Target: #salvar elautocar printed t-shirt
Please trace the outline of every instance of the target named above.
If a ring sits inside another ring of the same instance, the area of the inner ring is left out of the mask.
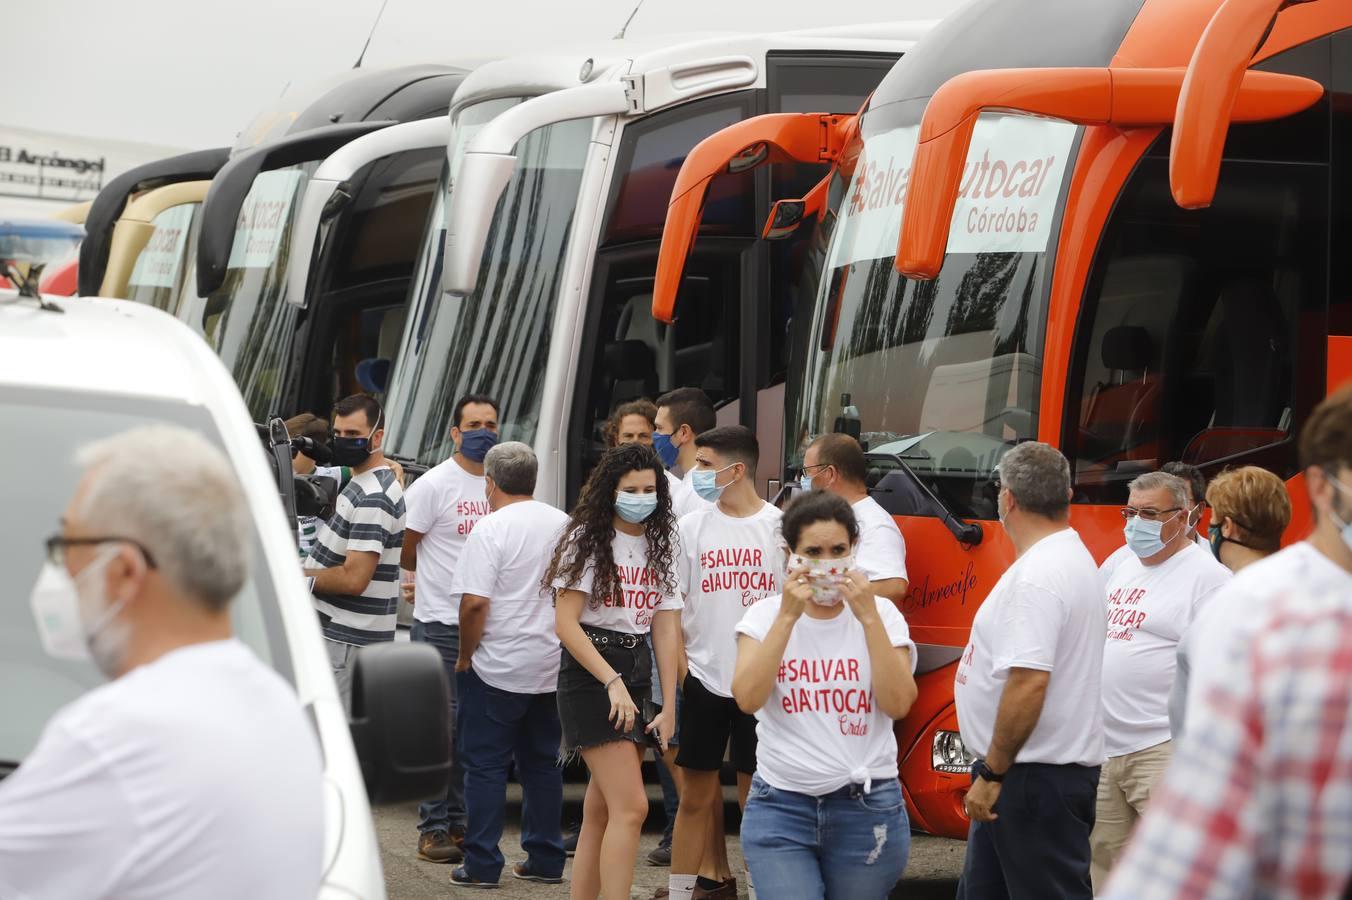
[[[775,685],[764,706],[757,712],[757,775],[777,789],[819,796],[851,783],[863,783],[898,776],[897,751],[892,719],[875,704],[872,687],[872,667],[864,628],[848,607],[844,605],[832,619],[816,619],[804,614],[796,620],[781,661]],[[783,597],[774,595],[753,605],[737,626],[737,632],[763,641],[779,613]],[[892,647],[909,649],[912,672],[916,663],[916,651],[903,615],[885,598],[873,598]]]
[[[714,504],[683,517],[678,524],[682,548],[679,576],[684,595],[683,626],[689,671],[713,694],[730,698],[736,653],[735,629],[748,608],[766,597],[780,594],[787,558],[779,527],[782,512],[767,502],[754,515],[739,518],[726,515]]]
[[[660,610],[680,610],[683,604],[678,595],[667,591],[659,574],[649,563],[646,537],[629,535],[617,531],[612,542],[612,554],[619,583],[617,594],[609,599],[593,594],[594,561],[589,562],[578,581],[572,584],[556,578],[553,587],[576,590],[588,595],[579,619],[581,625],[631,634],[646,634],[651,630],[653,615]],[[678,561],[679,543],[673,541],[673,568]]]
[[[486,477],[470,474],[451,457],[431,469],[411,484],[405,497],[408,528],[423,535],[418,545],[415,578],[415,618],[420,621],[459,625],[459,596],[452,593],[451,586],[456,567],[470,534],[479,520],[488,515],[490,510],[485,494]]]

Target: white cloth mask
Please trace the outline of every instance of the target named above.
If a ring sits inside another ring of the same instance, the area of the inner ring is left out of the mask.
[[[829,607],[841,604],[845,599],[840,587],[848,577],[848,572],[856,566],[853,554],[837,559],[810,559],[797,554],[792,554],[789,561],[789,569],[804,568],[808,570],[806,575],[809,585],[812,589],[812,599],[816,604]]]
[[[117,553],[117,547],[107,547],[73,579],[63,566],[45,562],[30,595],[30,604],[44,650],[54,658],[93,662],[106,676],[113,677],[120,667],[130,636],[129,626],[114,627],[114,618],[126,601],[120,601],[110,606],[105,601],[102,575]]]

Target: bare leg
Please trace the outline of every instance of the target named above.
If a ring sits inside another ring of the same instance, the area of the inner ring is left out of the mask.
[[[721,785],[719,782],[715,801],[712,810],[709,847],[705,859],[705,867],[713,869],[713,874],[704,876],[717,881],[726,881],[731,875],[727,852],[727,846],[724,807]]]
[[[593,777],[589,782],[584,796],[583,821],[578,840],[573,867],[570,888],[570,899],[575,900],[596,900],[601,889],[600,873],[602,838],[608,824],[607,806],[596,781]]]
[[[671,874],[676,875],[695,875],[700,873],[702,859],[706,853],[713,828],[713,809],[719,786],[717,772],[683,769],[680,787],[680,804],[673,836]]]
[[[627,741],[617,741],[581,751],[592,778],[587,792],[590,799],[592,787],[596,789],[605,808],[605,823],[601,830],[598,859],[600,896],[605,900],[629,900],[642,825],[648,814],[648,802],[641,775],[642,747]],[[582,855],[584,838],[595,840],[596,829],[590,824],[584,806],[584,823],[574,864],[572,898],[591,900],[598,895],[594,889],[590,894],[579,891],[578,865]],[[586,887],[593,887],[597,882],[593,880]],[[589,871],[584,876],[593,877]]]

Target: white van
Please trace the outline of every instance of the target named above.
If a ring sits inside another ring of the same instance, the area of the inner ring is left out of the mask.
[[[43,537],[54,531],[80,474],[72,458],[81,445],[143,423],[169,423],[193,429],[224,450],[237,469],[254,517],[256,561],[252,577],[232,606],[238,636],[293,685],[321,740],[326,773],[325,872],[320,898],[374,900],[386,897],[370,803],[414,800],[444,791],[449,769],[447,688],[439,656],[427,646],[398,643],[364,649],[358,657],[350,723],[338,696],[312,604],[297,559],[294,523],[287,519],[268,457],[233,380],[209,347],[178,320],[154,308],[125,301],[64,298],[43,302],[0,291],[0,419],[6,426],[0,445],[0,467],[6,487],[0,525],[0,612],[0,779],[20,765],[54,712],[104,680],[92,665],[51,658],[43,651],[26,599],[43,563]]]

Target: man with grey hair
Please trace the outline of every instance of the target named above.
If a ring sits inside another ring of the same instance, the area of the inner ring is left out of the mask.
[[[60,532],[47,539],[47,559],[30,601],[45,651],[58,659],[91,662],[110,680],[61,709],[48,723],[36,748],[0,785],[0,896],[35,898],[185,897],[314,898],[324,871],[322,765],[316,737],[289,685],[234,637],[229,605],[249,577],[253,528],[237,478],[221,451],[193,431],[148,425],[87,446],[76,458],[85,471],[63,515]]]
[[[562,778],[556,759],[562,736],[555,698],[561,653],[554,626],[553,598],[542,584],[552,551],[569,518],[563,512],[533,499],[538,466],[533,450],[522,442],[508,442],[494,446],[485,456],[485,493],[492,512],[477,523],[466,543],[450,589],[459,599],[460,651],[457,666],[459,748],[464,766],[467,821],[463,865],[452,871],[452,884],[475,886],[497,885],[505,861],[498,845],[503,830],[508,768],[513,764],[524,795],[521,844],[528,858],[512,867],[513,878],[559,884],[566,860],[561,830]]]
[[[1017,556],[978,610],[954,680],[956,708],[963,744],[977,757],[964,807],[972,820],[958,896],[962,900],[1000,896],[1090,898],[1090,838],[1104,741],[1100,689],[1105,621],[1102,586],[1094,560],[1069,523],[1071,488],[1069,464],[1059,451],[1045,443],[1027,442],[1010,449],[999,463],[998,515]]]
[[[1130,483],[1128,505],[1121,510],[1125,521],[1124,534],[1131,555],[1106,574],[1107,624],[1103,671],[1103,703],[1107,760],[1098,787],[1096,820],[1092,836],[1093,878],[1096,893],[1105,889],[1109,872],[1126,845],[1134,825],[1146,808],[1153,786],[1167,768],[1173,750],[1167,709],[1175,674],[1177,648],[1200,610],[1232,575],[1211,553],[1192,542],[1188,484],[1177,476],[1161,471],[1140,475]]]

